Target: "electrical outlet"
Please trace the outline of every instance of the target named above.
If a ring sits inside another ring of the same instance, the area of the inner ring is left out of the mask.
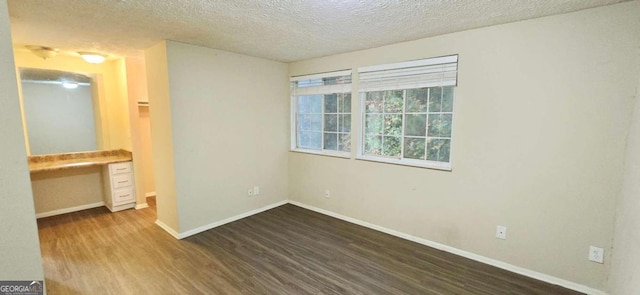
[[[255,186],[253,189],[253,195],[257,195],[256,196],[260,194],[260,188],[259,186]]]
[[[324,198],[330,198],[330,191],[329,190],[325,190],[324,196],[326,197]]]
[[[254,193],[253,189],[248,189],[247,195],[248,197],[252,197],[254,194]]]
[[[595,262],[599,263],[603,263],[604,257],[604,249],[602,248],[597,247],[593,246],[590,246],[589,249],[589,260]]]
[[[496,233],[496,237],[500,239],[506,239],[507,231],[507,227],[503,226],[497,226]]]

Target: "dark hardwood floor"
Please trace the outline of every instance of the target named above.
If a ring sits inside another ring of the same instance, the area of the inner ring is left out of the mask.
[[[176,240],[154,224],[155,208],[110,213],[106,208],[97,208],[38,220],[39,232],[48,294],[580,294],[563,288],[538,281],[464,258],[329,217],[291,205],[286,205],[231,223],[182,240]]]

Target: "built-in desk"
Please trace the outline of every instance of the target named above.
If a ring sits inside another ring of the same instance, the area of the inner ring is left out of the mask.
[[[97,151],[61,154],[36,155],[27,157],[34,190],[34,199],[36,199],[36,205],[46,206],[55,208],[44,212],[37,212],[37,217],[44,217],[106,205],[113,212],[135,207],[136,201],[131,152],[124,150],[110,150],[106,151]],[[96,203],[99,199],[92,198],[83,201],[85,195],[97,196],[104,201]],[[73,206],[54,206],[60,204],[73,202]],[[94,176],[98,176],[97,180]]]

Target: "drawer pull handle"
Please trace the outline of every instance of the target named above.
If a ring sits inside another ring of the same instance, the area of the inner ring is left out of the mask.
[[[130,196],[130,194],[126,194],[126,195],[119,196],[123,198],[126,197]]]
[[[120,181],[117,183],[126,183],[129,181]]]
[[[118,168],[115,170],[125,170],[128,168]]]

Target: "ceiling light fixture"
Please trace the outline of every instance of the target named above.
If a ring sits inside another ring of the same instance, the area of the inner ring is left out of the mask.
[[[45,60],[56,56],[58,52],[58,49],[53,48],[49,47],[34,45],[27,45],[26,48],[30,50],[33,54]]]
[[[97,53],[87,52],[78,52],[83,59],[87,62],[93,64],[98,64],[103,63],[106,59],[106,55]]]
[[[78,88],[78,83],[72,82],[65,81],[67,82],[62,82],[62,86],[67,89],[74,89]]]

